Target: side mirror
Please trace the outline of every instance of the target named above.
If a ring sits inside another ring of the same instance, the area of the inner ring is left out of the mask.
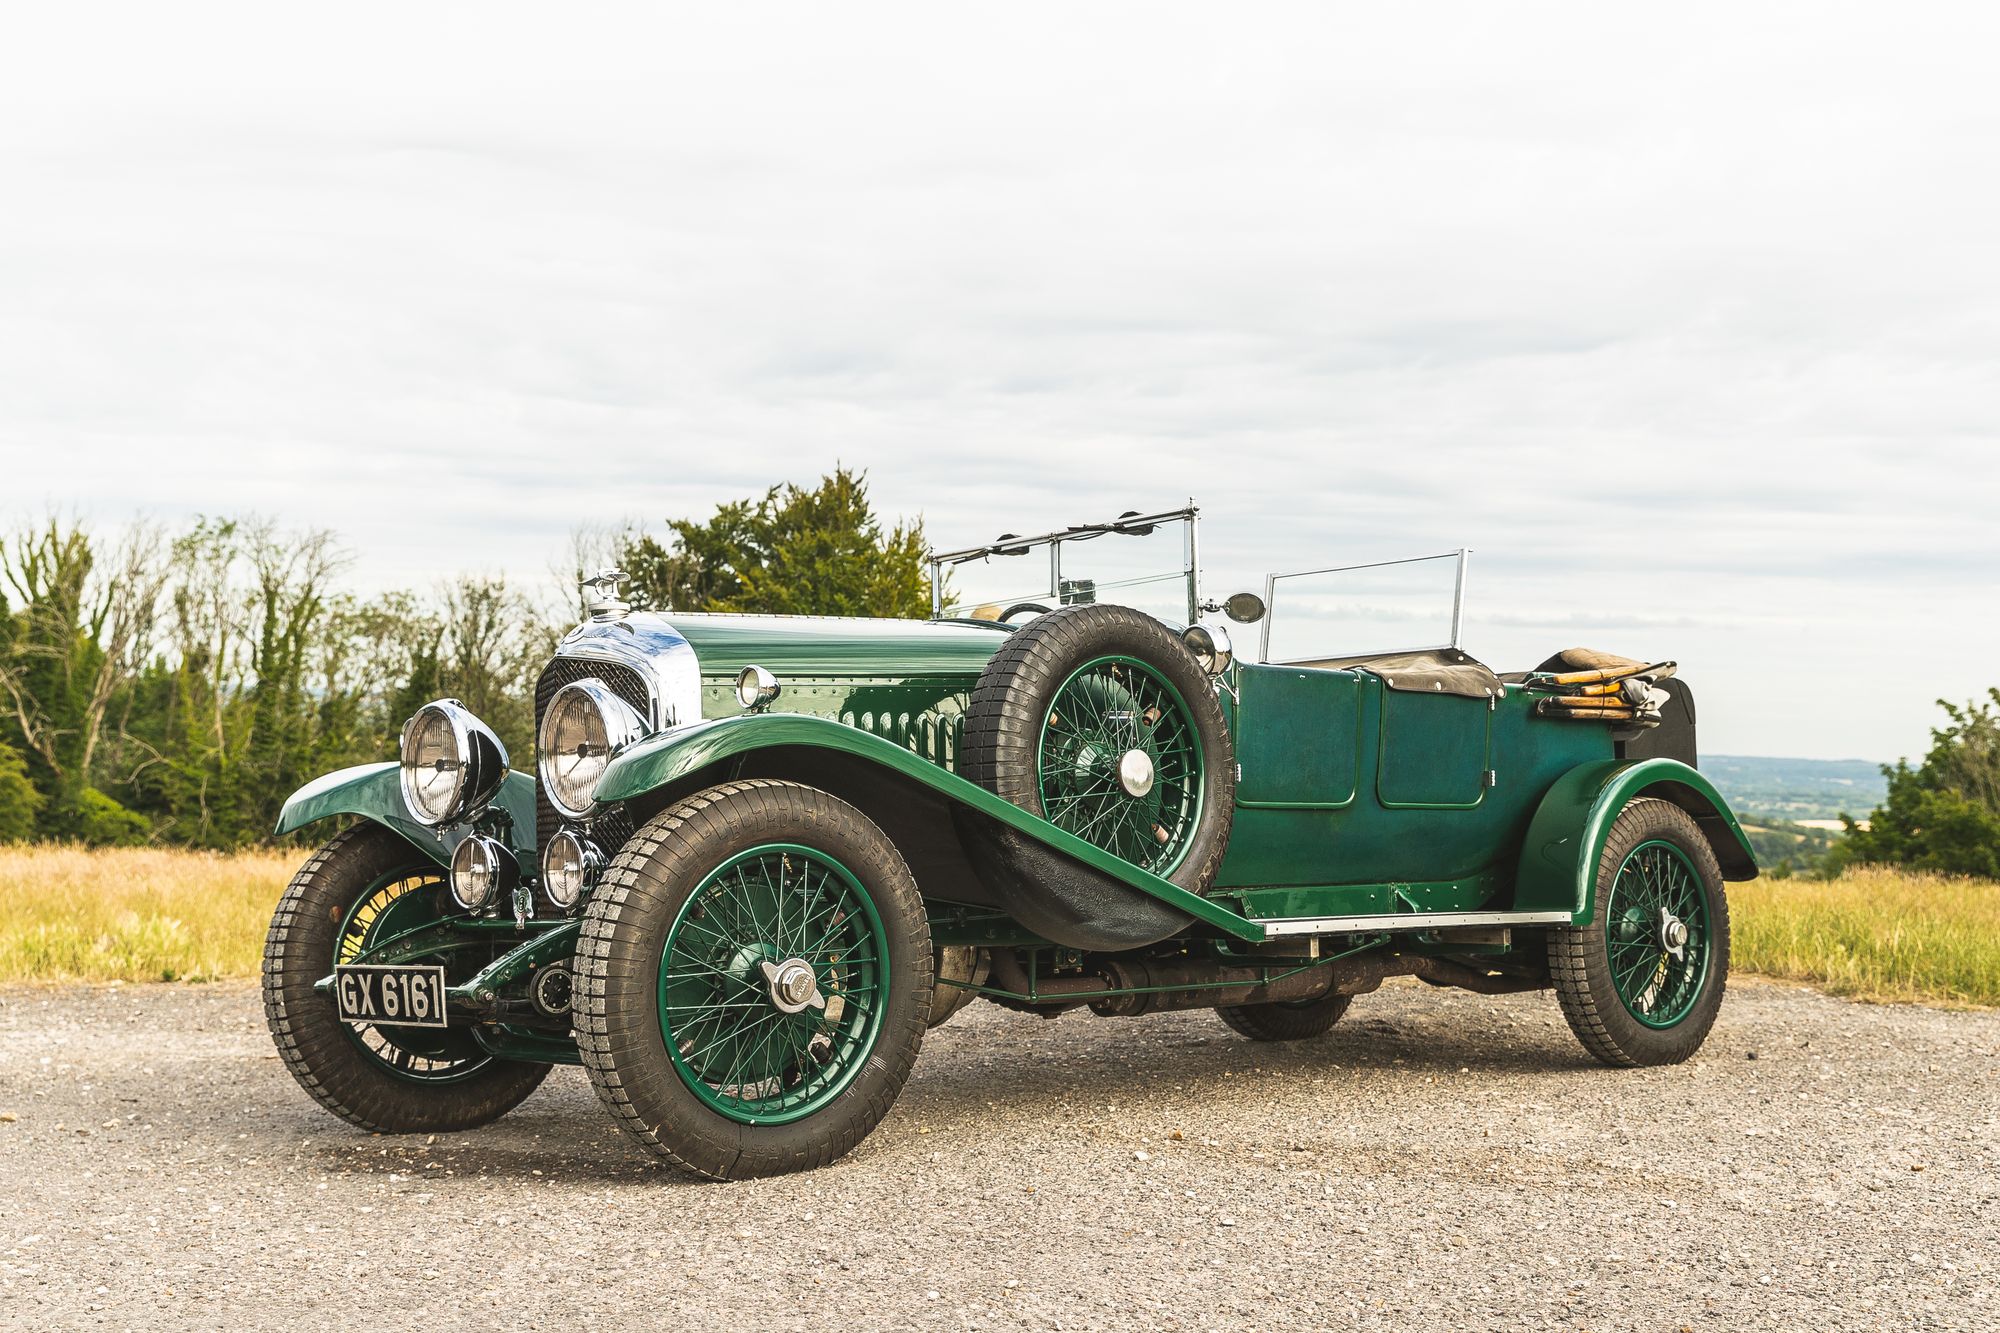
[[[1238,623],[1251,624],[1261,620],[1266,614],[1266,604],[1259,595],[1251,592],[1241,592],[1231,596],[1225,601],[1223,609],[1228,618]]]

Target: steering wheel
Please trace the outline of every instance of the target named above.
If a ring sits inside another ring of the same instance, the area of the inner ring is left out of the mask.
[[[997,619],[1002,624],[1011,623],[1014,617],[1025,613],[1044,614],[1051,612],[1052,608],[1039,602],[1025,601],[1010,605]]]

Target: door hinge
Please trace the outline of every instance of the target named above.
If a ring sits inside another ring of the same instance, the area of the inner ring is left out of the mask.
[[[1497,770],[1488,769],[1484,771],[1482,779],[1482,785],[1487,788],[1493,788],[1497,786]]]

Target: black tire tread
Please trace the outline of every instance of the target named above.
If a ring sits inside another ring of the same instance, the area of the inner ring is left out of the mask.
[[[1616,818],[1599,862],[1596,884],[1597,917],[1590,926],[1552,929],[1549,933],[1548,956],[1552,985],[1570,1028],[1589,1054],[1610,1067],[1628,1068],[1684,1062],[1701,1047],[1715,1019],[1726,986],[1729,956],[1728,907],[1717,857],[1690,814],[1670,801],[1644,796],[1627,804]],[[1709,888],[1713,958],[1708,989],[1687,1018],[1671,1029],[1649,1029],[1627,1015],[1610,979],[1601,911],[1613,878],[1635,845],[1666,834],[1686,849]]]
[[[1216,1013],[1226,1025],[1244,1037],[1261,1042],[1295,1041],[1315,1038],[1330,1030],[1346,1013],[1353,999],[1347,995],[1330,994],[1305,1005],[1273,1003],[1217,1007]]]
[[[914,879],[885,835],[854,807],[800,783],[761,779],[733,782],[702,791],[652,818],[624,845],[591,895],[575,956],[574,1020],[580,1056],[600,1100],[622,1129],[647,1151],[692,1174],[722,1181],[780,1174],[823,1166],[850,1152],[889,1112],[910,1072],[924,1036],[933,980],[928,923]],[[671,919],[682,895],[694,887],[669,878],[675,858],[693,859],[703,844],[738,836],[747,822],[758,817],[786,820],[802,831],[836,820],[856,834],[878,840],[901,869],[901,880],[888,889],[901,903],[876,902],[888,930],[902,917],[907,947],[922,961],[907,980],[916,1002],[900,1033],[884,1028],[868,1063],[885,1060],[884,1076],[862,1093],[866,1070],[838,1103],[800,1123],[824,1130],[798,1143],[756,1142],[757,1132],[743,1133],[733,1154],[659,1114],[663,1081],[691,1101],[665,1054],[655,1018],[649,1035],[643,1022],[613,1003],[617,986],[657,964],[638,939],[647,920]]]
[[[380,1133],[447,1132],[477,1127],[499,1118],[529,1096],[548,1074],[547,1064],[496,1060],[481,1073],[462,1082],[429,1087],[399,1082],[367,1062],[343,1033],[327,999],[311,992],[310,986],[333,969],[332,950],[356,880],[362,885],[396,869],[399,858],[415,865],[418,856],[399,836],[375,824],[359,823],[339,833],[311,856],[290,881],[274,912],[262,959],[262,993],[268,1026],[282,1060],[299,1085],[323,1107],[357,1127]]]
[[[1235,762],[1228,729],[1212,690],[1184,644],[1162,622],[1136,609],[1109,604],[1066,606],[1039,617],[1014,632],[981,673],[964,712],[960,775],[1036,815],[1043,813],[1033,775],[1042,717],[1035,703],[1054,691],[1063,677],[1094,652],[1086,637],[1112,631],[1148,647],[1153,664],[1170,668],[1181,661],[1193,677],[1175,683],[1191,709],[1212,714],[1193,719],[1204,734],[1204,778],[1208,789],[1199,845],[1168,878],[1184,889],[1203,895],[1211,887],[1228,845],[1234,809]]]

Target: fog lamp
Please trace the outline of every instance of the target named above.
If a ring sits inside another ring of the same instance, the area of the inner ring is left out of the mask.
[[[468,912],[478,913],[488,908],[505,892],[511,890],[518,876],[518,863],[511,850],[494,838],[475,834],[462,839],[453,855],[450,870],[450,888],[453,899]]]
[[[599,878],[605,861],[603,854],[592,842],[573,830],[563,829],[552,836],[541,857],[541,885],[551,901],[565,910],[574,907]]]

